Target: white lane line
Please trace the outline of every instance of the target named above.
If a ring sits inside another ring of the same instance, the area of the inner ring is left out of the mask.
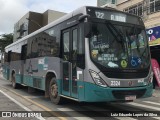
[[[9,95],[5,93],[4,93],[1,89],[0,92],[12,101],[18,105],[22,108],[27,111],[33,111],[31,110],[25,106],[21,104],[21,103],[17,101],[13,98],[9,96]],[[40,120],[46,120],[42,117],[35,117]]]
[[[147,108],[155,110],[160,111],[160,108],[151,106],[141,104],[137,103],[135,103],[131,102],[133,103],[125,103],[127,104],[136,106],[141,107]]]
[[[73,117],[74,119],[81,120],[96,120],[89,117]]]
[[[57,108],[58,110],[62,111],[66,112],[65,111],[67,112],[68,110],[70,112],[71,111],[75,111],[73,109],[67,108]]]
[[[160,103],[153,102],[149,101],[143,101],[143,102],[155,105],[159,105],[160,107]],[[160,117],[151,117],[158,120],[160,120]]]
[[[35,98],[42,98],[44,96],[23,96],[26,98],[34,99]]]
[[[159,105],[160,107],[160,103],[153,102],[149,101],[143,101],[143,102],[155,105]]]
[[[139,119],[135,119],[130,117],[113,117],[119,120],[137,120]]]
[[[83,114],[79,113],[78,112],[76,113],[76,111],[72,109],[69,108],[57,108],[59,111],[62,111],[62,112],[70,112],[71,111],[71,113],[69,114],[71,116],[71,118],[77,119],[77,120],[95,120],[90,117],[83,117]],[[74,111],[75,112],[75,116],[81,116],[81,117],[72,117],[72,115],[74,116],[72,113]],[[70,117],[67,117],[67,118],[70,118]],[[71,114],[71,115],[70,114]]]
[[[160,117],[150,117],[158,120],[160,120]]]

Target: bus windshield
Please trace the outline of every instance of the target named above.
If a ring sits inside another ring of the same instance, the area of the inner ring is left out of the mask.
[[[107,22],[105,23],[92,23],[92,25],[91,34],[89,38],[90,48],[90,54],[92,61],[98,65],[105,66],[103,67],[110,68],[129,69],[143,69],[148,67],[149,65],[149,52],[148,41],[146,35],[146,33],[144,27],[139,26],[131,24],[124,25],[120,24],[112,24],[111,22]]]

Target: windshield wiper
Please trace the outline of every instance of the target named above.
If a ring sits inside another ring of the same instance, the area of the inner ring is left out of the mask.
[[[105,22],[107,27],[108,27],[108,28],[114,36],[115,37],[116,41],[121,42],[125,40],[123,39],[123,33],[121,31],[117,30],[117,28],[111,22],[108,21]],[[117,39],[118,35],[120,39]],[[113,31],[113,30],[115,30]],[[115,31],[115,33],[114,32]],[[115,34],[115,33],[117,33]],[[117,35],[116,34],[117,34]]]
[[[105,24],[107,27],[109,29],[113,36],[114,36],[115,39],[114,39],[114,41],[116,40],[117,42],[119,42],[121,45],[122,46],[123,50],[125,52],[125,45],[124,44],[125,44],[125,40],[123,39],[123,33],[122,32],[116,29],[116,27],[111,22],[108,21],[105,21],[106,24]],[[112,45],[114,42],[112,42]],[[114,31],[116,32],[114,33]],[[117,33],[115,34],[115,33]],[[118,34],[116,35],[116,34]]]

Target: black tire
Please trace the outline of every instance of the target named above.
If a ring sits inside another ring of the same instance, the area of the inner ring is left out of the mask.
[[[18,88],[18,84],[16,82],[15,73],[13,73],[11,83],[12,81],[12,86],[15,90],[16,89]]]
[[[63,102],[62,98],[63,97],[59,96],[58,91],[58,86],[55,78],[52,78],[50,82],[49,89],[49,96],[51,100],[54,104],[62,104]]]

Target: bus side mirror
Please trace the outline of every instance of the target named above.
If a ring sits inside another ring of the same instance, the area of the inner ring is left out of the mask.
[[[85,18],[89,18],[91,16],[87,14],[88,15],[83,15],[79,16],[78,21],[79,19],[79,23],[80,22],[84,21]]]

